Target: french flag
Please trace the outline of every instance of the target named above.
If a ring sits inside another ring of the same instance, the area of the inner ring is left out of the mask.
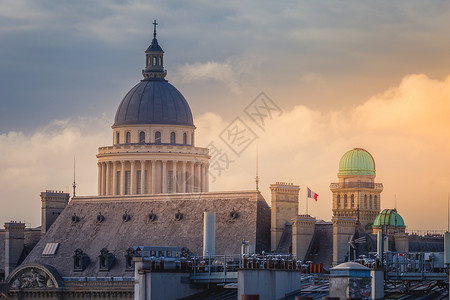
[[[318,200],[317,197],[318,199],[318,194],[314,192],[308,188],[307,189],[307,197],[310,198],[314,198],[316,202]]]

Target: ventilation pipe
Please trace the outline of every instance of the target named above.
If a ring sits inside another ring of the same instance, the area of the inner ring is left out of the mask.
[[[214,212],[209,212],[205,211],[204,214],[204,222],[203,243],[203,256],[214,256],[215,254],[215,225],[216,213]]]

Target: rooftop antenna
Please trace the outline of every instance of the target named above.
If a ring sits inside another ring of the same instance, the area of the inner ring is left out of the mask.
[[[73,189],[73,199],[76,195],[76,182],[75,178],[76,180],[75,173],[75,156],[74,154],[73,169],[73,181],[72,185]]]
[[[360,209],[359,202],[358,200],[357,211],[357,223],[360,223]]]
[[[397,212],[397,198],[395,193],[394,195],[394,200],[395,198],[394,203],[394,208]]]
[[[152,23],[154,26],[154,31],[153,35],[156,40],[156,27],[158,24],[155,19],[153,23]]]
[[[448,193],[448,208],[447,212],[448,218],[448,224],[447,224],[448,226],[447,231],[450,232],[450,217],[449,213],[450,207],[450,193]]]
[[[256,190],[259,191],[259,178],[258,161],[258,146],[256,149],[256,175],[255,180],[256,186]]]

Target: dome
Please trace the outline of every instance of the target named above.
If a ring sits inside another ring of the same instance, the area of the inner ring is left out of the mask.
[[[340,161],[339,166],[339,171],[338,175],[364,175],[375,176],[375,164],[374,160],[372,156],[369,152],[364,149],[360,148],[354,148],[343,155]]]
[[[372,226],[372,227],[376,227],[387,226],[392,228],[397,227],[404,228],[406,227],[403,218],[398,213],[396,209],[384,209],[381,213],[377,215]]]
[[[192,114],[189,106],[186,100],[180,92],[175,87],[165,80],[157,79],[144,79],[130,90],[122,100],[116,113],[114,126],[140,124],[154,124],[175,125],[194,126]]]

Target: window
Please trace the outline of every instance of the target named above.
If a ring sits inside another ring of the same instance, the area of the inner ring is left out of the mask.
[[[344,208],[347,208],[347,195],[344,195]]]
[[[175,144],[176,142],[176,137],[175,132],[171,132],[170,137],[170,142],[171,144]]]
[[[153,65],[156,66],[157,64],[157,57],[155,56],[153,56]]]
[[[120,188],[121,172],[119,171],[117,171],[116,176],[117,187],[116,188],[116,195],[120,195]]]
[[[120,133],[118,132],[116,132],[116,142],[115,140],[116,144],[120,144]]]
[[[194,146],[194,135],[192,132],[191,137],[191,145]]]
[[[161,133],[158,131],[156,131],[155,134],[155,144],[161,144]]]
[[[139,135],[139,142],[140,144],[144,144],[145,142],[145,132],[141,131]]]
[[[340,195],[337,195],[337,208],[340,208]]]
[[[372,208],[373,204],[372,195],[370,195],[369,200],[369,207]]]
[[[377,197],[375,194],[374,199],[374,208],[376,209],[379,207],[377,207],[378,205],[377,201]]]
[[[352,193],[351,198],[351,208],[354,208],[354,196]]]
[[[168,182],[167,191],[168,193],[172,193],[173,191],[174,184],[173,175],[173,171],[169,170],[171,171],[168,171]]]
[[[187,143],[187,135],[185,132],[183,135],[183,144],[186,145]]]
[[[162,56],[160,56],[159,59],[159,65],[162,66],[163,65],[162,60]]]
[[[367,208],[367,195],[364,195],[364,207]]]
[[[127,144],[131,142],[131,134],[132,133],[128,132],[126,134],[126,142],[124,143],[128,143]]]
[[[131,172],[129,171],[125,171],[125,193],[123,194],[128,195],[130,194],[131,186]]]
[[[136,183],[137,187],[136,192],[138,194],[142,194],[141,191],[141,170],[137,170],[136,175]]]

